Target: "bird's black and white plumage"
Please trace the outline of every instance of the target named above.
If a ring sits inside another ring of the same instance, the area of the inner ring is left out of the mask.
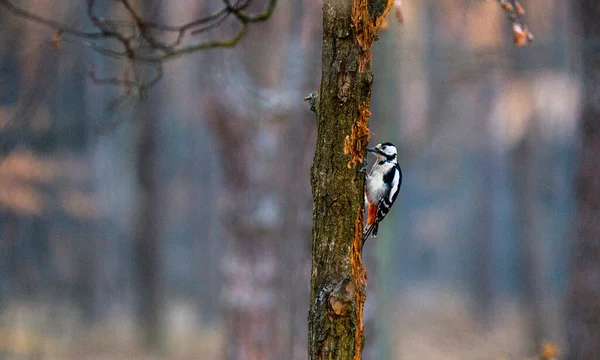
[[[366,179],[365,200],[368,214],[366,227],[363,234],[363,242],[371,235],[377,236],[378,226],[388,213],[396,199],[402,182],[402,173],[397,161],[397,148],[391,143],[387,142],[379,144],[373,148],[367,148],[368,151],[374,153],[377,157],[377,162],[373,166]]]

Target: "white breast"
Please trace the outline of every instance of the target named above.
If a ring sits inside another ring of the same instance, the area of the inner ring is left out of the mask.
[[[394,164],[389,163],[385,163],[381,165],[378,164],[374,165],[367,179],[366,189],[366,193],[367,199],[370,204],[377,204],[379,200],[384,196],[386,196],[389,189],[384,183],[383,178],[384,174],[388,172],[393,165]]]

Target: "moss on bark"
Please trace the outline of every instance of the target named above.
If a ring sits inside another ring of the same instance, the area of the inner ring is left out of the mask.
[[[313,225],[311,291],[311,306],[309,312],[309,359],[360,359],[363,342],[362,310],[366,294],[366,276],[362,262],[362,235],[364,176],[358,169],[368,143],[368,120],[373,77],[371,71],[371,48],[376,36],[377,30],[392,4],[390,0],[366,1],[325,0],[323,6],[323,25],[322,75],[318,101],[316,108],[318,132],[315,156],[311,174],[313,201]]]

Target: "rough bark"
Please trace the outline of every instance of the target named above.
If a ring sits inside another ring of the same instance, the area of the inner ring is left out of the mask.
[[[581,150],[576,192],[577,210],[577,228],[573,243],[571,286],[568,302],[567,337],[569,348],[568,360],[600,359],[600,183],[598,175],[600,171],[600,53],[596,41],[600,36],[600,3],[594,0],[581,0],[577,5],[577,12],[581,19],[585,44],[589,46],[585,48],[583,62],[584,95],[581,122]]]
[[[393,2],[385,0],[374,1],[356,0],[352,2],[341,0],[325,0],[323,6],[323,38],[321,86],[316,110],[318,131],[315,156],[311,174],[311,181],[313,196],[313,226],[311,288],[309,319],[309,359],[360,359],[364,336],[363,331],[362,312],[366,294],[366,275],[362,262],[362,247],[364,174],[359,172],[369,139],[368,127],[371,89],[373,78],[371,71],[371,49],[379,27]]]

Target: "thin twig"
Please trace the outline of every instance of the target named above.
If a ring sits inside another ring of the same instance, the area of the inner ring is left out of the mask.
[[[513,39],[515,44],[520,47],[524,46],[534,40],[534,37],[524,22],[522,18],[525,13],[524,9],[518,0],[497,0],[502,9],[507,13],[509,20],[512,24],[513,32]]]
[[[16,16],[35,22],[45,25],[56,30],[59,30],[65,33],[82,38],[91,39],[97,39],[102,38],[107,36],[102,32],[86,32],[74,29],[56,21],[45,18],[32,13],[17,7],[13,5],[10,1],[6,0],[0,0],[0,6],[5,8]]]
[[[226,6],[206,17],[197,19],[181,26],[174,26],[146,21],[134,8],[128,0],[116,0],[122,4],[134,22],[130,26],[138,31],[138,35],[129,35],[121,31],[119,27],[127,26],[126,21],[100,18],[95,13],[96,0],[87,0],[87,16],[91,22],[99,31],[95,32],[85,32],[70,27],[62,23],[40,16],[18,7],[8,0],[0,0],[0,5],[7,9],[16,16],[48,26],[65,34],[89,40],[112,39],[121,44],[123,51],[116,51],[92,42],[91,46],[93,50],[101,54],[115,58],[127,58],[134,61],[153,63],[162,62],[187,54],[206,49],[221,47],[230,47],[236,45],[245,34],[249,23],[265,21],[272,15],[276,5],[276,0],[268,0],[264,10],[255,14],[244,12],[252,0],[239,0],[233,4],[226,0],[222,0]],[[179,48],[184,38],[189,31],[194,34],[212,29],[222,23],[230,14],[234,15],[241,25],[240,29],[230,38],[202,42]],[[151,30],[163,33],[174,32],[178,34],[176,40],[169,44],[160,41],[150,33]]]

